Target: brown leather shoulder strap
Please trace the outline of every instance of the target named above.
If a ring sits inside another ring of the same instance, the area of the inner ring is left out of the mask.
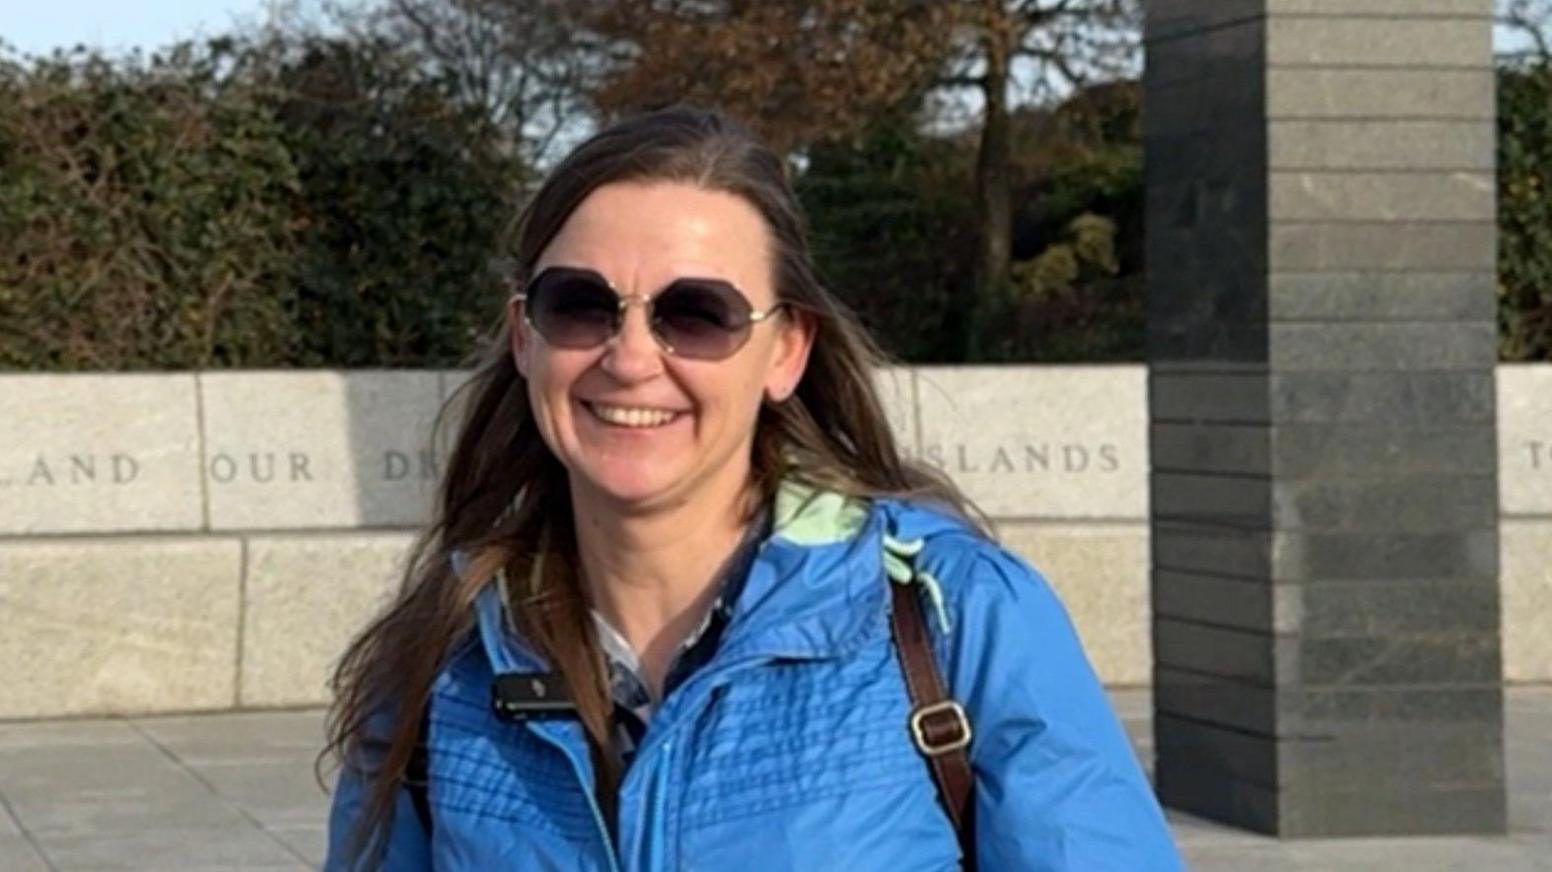
[[[948,696],[944,689],[916,586],[888,581],[892,594],[891,625],[912,706],[909,726],[913,740],[929,764],[943,804],[958,836],[967,869],[974,869],[973,790],[973,773],[967,749],[972,736],[970,723],[962,706]]]

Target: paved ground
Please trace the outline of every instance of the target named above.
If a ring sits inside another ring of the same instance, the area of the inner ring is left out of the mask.
[[[327,798],[313,779],[312,764],[321,732],[321,712],[314,711],[0,724],[0,872],[93,869],[305,869],[321,863]],[[1512,834],[1497,838],[1366,839],[1285,842],[1236,831],[1184,816],[1170,815],[1180,844],[1192,869],[1207,872],[1348,872],[1467,870],[1471,872],[1552,872],[1552,688],[1511,690],[1507,709]],[[1121,692],[1115,700],[1145,759],[1149,756],[1146,693]]]

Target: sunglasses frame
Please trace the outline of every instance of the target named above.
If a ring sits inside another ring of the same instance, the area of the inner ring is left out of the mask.
[[[731,357],[744,347],[753,333],[753,328],[790,304],[789,301],[778,301],[764,311],[755,309],[744,292],[728,280],[696,276],[684,276],[676,277],[652,294],[624,294],[599,272],[586,267],[549,266],[538,273],[524,285],[524,290],[512,294],[507,303],[522,303],[522,321],[547,341],[551,341],[532,319],[527,302],[532,295],[530,291],[542,277],[558,271],[580,274],[596,281],[615,295],[618,307],[610,333],[599,342],[589,346],[556,346],[576,350],[584,350],[600,347],[617,340],[621,334],[629,306],[634,302],[644,307],[650,334],[659,347],[671,355],[692,360],[722,360]],[[653,317],[653,300],[685,279],[723,285],[732,290],[748,309],[747,321],[736,330],[738,341],[725,354],[715,357],[687,355],[677,350],[659,330]]]

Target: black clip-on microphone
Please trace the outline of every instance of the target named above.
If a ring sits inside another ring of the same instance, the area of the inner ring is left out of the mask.
[[[492,683],[492,706],[497,716],[505,720],[520,722],[532,719],[548,719],[578,716],[577,708],[570,699],[564,681],[558,673],[502,673],[496,675]]]

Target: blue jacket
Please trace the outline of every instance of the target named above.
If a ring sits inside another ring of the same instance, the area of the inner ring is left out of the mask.
[[[503,671],[544,671],[546,665],[511,631],[493,585],[477,601],[477,629],[435,681],[428,723],[429,802],[434,823],[429,838],[402,787],[383,862],[389,870],[738,870],[835,869],[904,871],[958,869],[960,850],[929,771],[907,732],[909,699],[890,639],[888,580],[920,582],[945,681],[972,718],[977,859],[983,870],[1176,870],[1182,868],[1154,796],[1057,599],[1041,577],[1018,559],[942,514],[890,499],[864,503],[787,487],[777,501],[775,530],[760,548],[715,655],[661,702],[620,787],[617,842],[612,846],[593,798],[588,747],[578,724],[568,719],[506,723],[490,711],[491,676]],[[345,869],[341,852],[364,796],[359,772],[342,768],[331,813],[329,869]]]

